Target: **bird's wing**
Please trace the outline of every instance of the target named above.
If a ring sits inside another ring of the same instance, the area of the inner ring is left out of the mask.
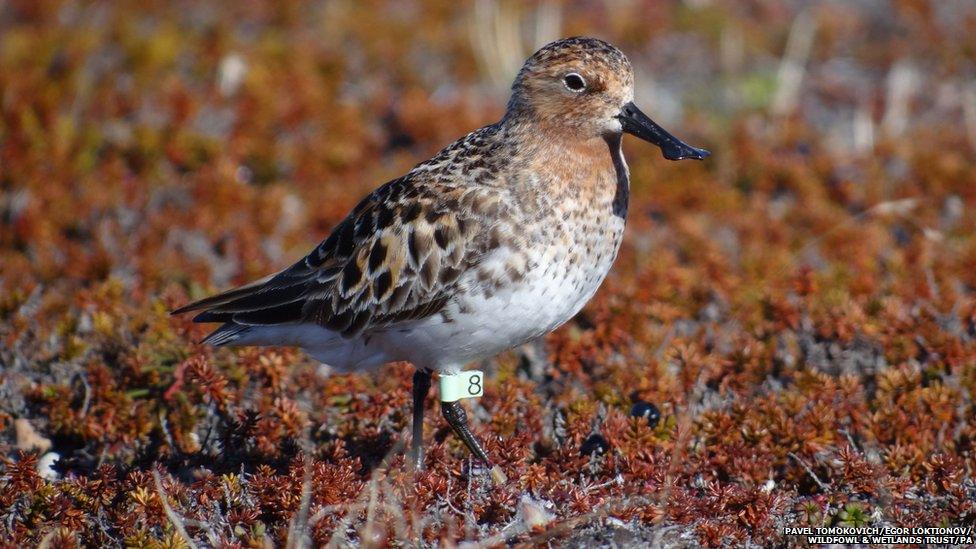
[[[348,337],[376,328],[437,314],[453,296],[460,275],[480,262],[498,243],[491,220],[497,219],[504,205],[500,195],[475,186],[446,186],[409,176],[385,184],[365,198],[335,229],[332,234],[301,261],[275,275],[177,309],[174,314],[197,310],[204,311],[193,319],[198,322],[229,322],[245,326],[313,322]]]

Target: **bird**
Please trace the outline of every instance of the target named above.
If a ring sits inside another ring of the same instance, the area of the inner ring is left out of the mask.
[[[404,361],[413,364],[411,462],[418,470],[424,467],[423,419],[432,377],[457,374],[470,364],[545,335],[575,316],[597,291],[618,254],[624,232],[630,192],[629,171],[621,149],[622,135],[630,134],[659,147],[667,160],[704,159],[710,152],[688,145],[661,127],[634,105],[634,68],[618,47],[595,37],[572,37],[548,43],[529,57],[515,77],[504,116],[498,121],[469,133],[403,175],[376,188],[352,210],[316,248],[294,264],[265,278],[180,307],[173,314],[199,311],[193,321],[222,324],[201,342],[210,345],[296,346],[315,359],[341,372],[364,372],[389,362]],[[441,402],[441,414],[474,456],[496,470],[483,447],[471,431],[461,402]]]

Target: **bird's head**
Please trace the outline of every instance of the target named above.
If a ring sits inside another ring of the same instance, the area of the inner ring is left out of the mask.
[[[595,38],[575,37],[552,42],[536,52],[527,60],[514,81],[508,116],[528,120],[552,130],[569,132],[585,138],[618,135],[625,132],[659,146],[667,159],[676,160],[687,158],[702,159],[709,155],[708,151],[690,146],[663,129],[634,105],[634,73],[630,62],[622,52],[611,44]]]

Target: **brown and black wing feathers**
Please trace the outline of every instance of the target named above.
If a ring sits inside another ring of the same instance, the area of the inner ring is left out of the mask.
[[[371,329],[437,314],[451,298],[460,273],[479,262],[490,247],[476,215],[471,211],[459,211],[456,204],[477,201],[478,189],[418,182],[408,176],[386,184],[364,199],[331,235],[302,260],[285,270],[259,281],[180,307],[173,314],[203,310],[193,321],[230,323],[234,325],[253,326],[311,322],[350,337]]]

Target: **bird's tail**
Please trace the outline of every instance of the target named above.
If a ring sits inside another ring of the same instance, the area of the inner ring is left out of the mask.
[[[200,343],[218,346],[230,344],[241,338],[251,327],[231,322],[227,322],[204,338]]]

